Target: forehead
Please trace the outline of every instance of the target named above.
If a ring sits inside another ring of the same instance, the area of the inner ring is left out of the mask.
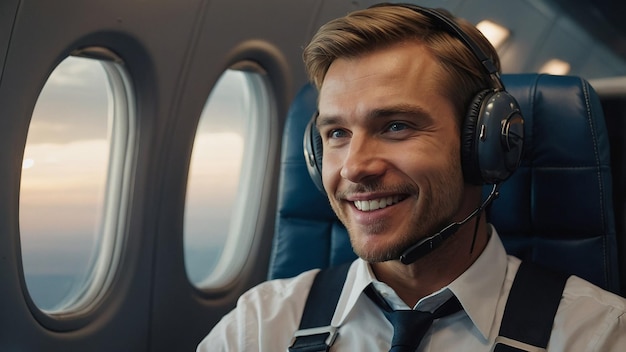
[[[442,70],[440,66],[426,47],[418,42],[403,42],[383,48],[352,58],[340,58],[334,61],[329,68],[320,89],[319,102],[319,110],[320,116],[366,115],[370,110],[388,106],[413,105],[427,111],[440,108],[446,105],[452,106],[447,98],[441,94],[441,84]]]

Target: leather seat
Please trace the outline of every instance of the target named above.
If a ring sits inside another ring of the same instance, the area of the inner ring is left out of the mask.
[[[585,80],[572,76],[555,76],[535,74],[517,74],[502,76],[507,91],[518,99],[525,121],[524,155],[519,169],[502,185],[500,195],[488,210],[487,218],[497,229],[509,253],[575,274],[613,292],[619,292],[619,280],[617,250],[612,195],[609,142],[601,105],[595,92]],[[311,268],[323,268],[355,259],[346,231],[331,209],[325,196],[319,192],[309,177],[304,158],[302,142],[305,126],[316,109],[316,89],[308,84],[299,92],[290,109],[285,126],[278,211],[269,278],[291,277]],[[486,185],[485,193],[492,188]]]

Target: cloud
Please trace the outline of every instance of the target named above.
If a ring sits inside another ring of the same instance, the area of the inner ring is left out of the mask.
[[[60,63],[55,69],[49,78],[46,84],[55,88],[64,87],[70,87],[89,88],[94,86],[94,83],[99,83],[107,80],[105,72],[100,62],[97,60],[70,56]]]

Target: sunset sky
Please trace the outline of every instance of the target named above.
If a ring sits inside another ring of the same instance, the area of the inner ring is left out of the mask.
[[[70,57],[54,71],[41,93],[33,114],[24,156],[20,194],[20,231],[23,261],[26,276],[47,275],[65,275],[82,276],[95,252],[96,238],[99,234],[109,154],[108,127],[110,96],[105,72],[97,61]],[[196,248],[205,248],[222,245],[228,230],[232,207],[238,185],[244,149],[243,131],[247,110],[245,93],[241,95],[243,79],[237,72],[221,80],[204,111],[194,145],[185,219],[185,243]]]

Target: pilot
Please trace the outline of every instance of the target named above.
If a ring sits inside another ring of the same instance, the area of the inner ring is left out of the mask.
[[[332,285],[329,280],[314,284],[322,295],[315,307],[303,312],[318,270],[307,271],[294,278],[264,282],[241,296],[235,309],[224,317],[198,346],[198,352],[235,351],[543,351],[624,351],[626,347],[626,301],[577,277],[548,273],[507,254],[495,228],[481,214],[519,163],[523,140],[523,118],[514,99],[508,95],[499,77],[500,65],[496,51],[474,26],[443,11],[402,4],[382,4],[348,14],[322,26],[302,54],[309,77],[319,92],[318,111],[309,128],[314,140],[309,153],[321,155],[318,168],[310,172],[327,196],[335,213],[347,229],[354,252],[360,257],[348,265]],[[504,126],[507,149],[496,153],[502,162],[485,171],[477,164],[479,144],[484,143],[479,126]],[[325,310],[332,312],[327,325],[303,326],[300,322]],[[484,184],[493,185],[491,194],[485,198],[481,192]],[[524,277],[539,277],[539,281],[524,281]],[[329,299],[336,290],[337,300]]]

